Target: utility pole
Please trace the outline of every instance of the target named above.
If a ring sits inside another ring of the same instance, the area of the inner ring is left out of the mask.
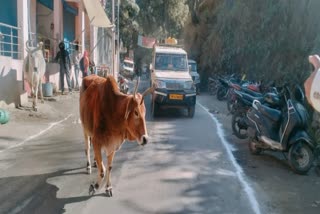
[[[118,0],[117,5],[118,5],[117,10],[117,67],[116,65],[118,73],[120,70],[120,66],[119,68],[120,64],[120,38],[119,33],[120,35],[119,26],[119,20],[120,4],[120,0]]]
[[[115,46],[115,31],[116,33],[115,24],[115,4],[114,0],[112,0],[112,23],[114,26],[112,29],[112,73],[115,78],[116,71],[115,73],[116,64],[115,61],[116,60],[115,53],[116,55]]]

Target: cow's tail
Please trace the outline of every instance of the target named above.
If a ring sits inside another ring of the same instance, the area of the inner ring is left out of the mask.
[[[83,93],[87,88],[87,84],[86,86],[85,81],[83,77],[82,82],[80,89],[80,93]]]

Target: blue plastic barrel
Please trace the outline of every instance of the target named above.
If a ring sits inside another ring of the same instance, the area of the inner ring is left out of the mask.
[[[9,121],[10,117],[8,112],[2,109],[0,109],[0,124],[5,124]]]
[[[43,85],[42,83],[43,95],[43,96],[48,97],[54,96],[53,95],[53,88],[51,83],[44,83]]]

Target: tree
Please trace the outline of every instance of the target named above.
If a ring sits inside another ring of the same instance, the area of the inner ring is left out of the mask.
[[[139,25],[136,20],[137,16],[139,13],[140,9],[135,0],[121,0],[120,8],[119,21],[119,31],[120,39],[123,43],[124,47],[128,50],[132,49],[134,44],[136,40],[135,38],[139,28]],[[112,4],[106,4],[106,13],[108,14],[112,14]],[[117,24],[117,19],[116,22]]]
[[[145,0],[137,0],[137,3],[141,9],[137,19],[140,24],[139,32],[148,36],[153,36],[159,38],[157,39],[168,37],[168,36],[179,37],[183,29],[189,13],[189,8],[187,0],[159,0],[155,1]]]

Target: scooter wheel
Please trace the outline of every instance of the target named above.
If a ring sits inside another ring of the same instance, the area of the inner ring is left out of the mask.
[[[290,147],[288,157],[289,164],[292,169],[295,173],[300,174],[302,175],[307,173],[312,166],[314,160],[314,156],[313,152],[310,147],[307,143],[303,141],[298,141],[300,142],[295,143]]]
[[[234,114],[232,116],[232,128],[233,132],[237,138],[242,139],[246,139],[248,137],[247,132],[247,124],[245,124],[244,118],[247,116],[242,113],[238,112],[234,112]]]

